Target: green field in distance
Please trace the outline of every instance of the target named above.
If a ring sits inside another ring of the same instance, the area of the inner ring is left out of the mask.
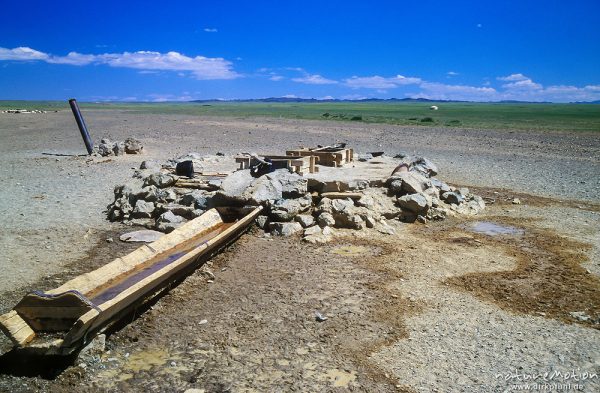
[[[142,113],[248,117],[260,116],[299,119],[315,119],[331,121],[345,121],[417,126],[506,129],[519,130],[600,131],[600,105],[596,104],[479,103],[440,102],[301,102],[279,103],[257,102],[216,102],[195,103],[190,102],[140,103],[131,103],[119,102],[105,103],[79,102],[82,110],[90,109],[109,110],[124,110]],[[26,109],[55,110],[70,110],[67,101],[0,101],[0,110],[21,108]],[[430,105],[437,105],[439,110],[430,110]]]

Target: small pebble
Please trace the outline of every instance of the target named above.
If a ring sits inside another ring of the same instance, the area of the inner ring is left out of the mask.
[[[315,318],[317,322],[323,322],[327,320],[328,318],[320,313],[321,312],[316,311],[315,314]]]

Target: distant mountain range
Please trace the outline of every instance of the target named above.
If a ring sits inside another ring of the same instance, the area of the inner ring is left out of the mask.
[[[410,102],[433,103],[446,102],[469,103],[475,103],[475,101],[445,100],[434,100],[423,98],[404,98],[400,99],[396,98],[383,99],[379,98],[351,99],[324,99],[308,98],[286,97],[270,97],[268,98],[246,99],[235,99],[227,100],[217,99],[197,100],[189,101],[196,103],[232,102],[252,102],[275,103],[307,103],[330,102]],[[504,101],[485,102],[488,103],[499,103],[522,104],[552,104],[552,102],[519,101],[517,100],[502,100]],[[571,104],[600,104],[600,100],[587,102],[571,102]]]
[[[286,97],[270,97],[268,98],[246,99],[218,100],[216,99],[200,100],[194,100],[189,102],[205,103],[212,102],[251,102],[294,103],[317,102],[467,102],[465,101],[432,100],[421,98],[407,98],[399,99],[395,98],[383,99],[377,98],[355,99],[356,100],[348,99],[324,99],[308,98]]]

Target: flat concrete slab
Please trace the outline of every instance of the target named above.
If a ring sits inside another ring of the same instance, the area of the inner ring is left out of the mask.
[[[364,162],[356,161],[341,167],[337,167],[319,166],[319,173],[306,174],[303,176],[309,180],[309,191],[326,192],[346,191],[364,188],[369,185],[372,186],[381,186],[388,178],[401,160],[386,156],[380,156]]]

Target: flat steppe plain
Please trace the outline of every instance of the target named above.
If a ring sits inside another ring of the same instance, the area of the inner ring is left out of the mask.
[[[479,391],[505,391],[524,383],[518,376],[548,373],[600,373],[600,332],[594,322],[578,320],[569,313],[582,312],[594,318],[600,318],[600,133],[413,127],[325,121],[138,113],[122,110],[86,110],[84,114],[93,137],[123,140],[130,135],[144,141],[146,154],[92,160],[68,155],[84,153],[83,145],[70,111],[41,114],[0,114],[0,294],[0,313],[9,310],[27,290],[51,288],[71,277],[101,265],[135,247],[118,242],[118,235],[131,228],[106,221],[104,211],[112,199],[113,186],[125,182],[144,159],[165,160],[191,151],[203,154],[250,152],[278,154],[291,147],[346,142],[358,152],[379,151],[425,155],[440,166],[440,178],[451,184],[470,187],[492,202],[481,216],[456,218],[426,225],[394,223],[398,234],[389,236],[368,232],[339,231],[335,242],[320,246],[302,244],[300,239],[270,239],[253,230],[212,261],[213,284],[200,273],[192,275],[148,310],[108,337],[106,352],[90,361],[78,360],[59,373],[52,367],[18,367],[1,362],[0,391],[184,391],[193,387],[210,391]],[[468,230],[474,221],[490,221],[524,230],[518,235],[490,236]],[[555,378],[544,381],[541,377],[527,383],[583,384],[585,391],[599,391],[600,378]],[[330,317],[323,324],[314,320],[315,310]],[[516,196],[522,204],[510,203]]]

